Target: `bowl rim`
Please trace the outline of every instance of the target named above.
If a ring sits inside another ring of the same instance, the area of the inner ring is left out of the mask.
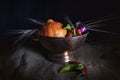
[[[89,34],[88,30],[85,34],[79,36],[67,37],[52,37],[46,36],[38,35],[38,31],[37,34],[37,35],[40,39],[40,37],[44,38],[55,39],[67,39],[74,38],[81,37],[85,36]]]

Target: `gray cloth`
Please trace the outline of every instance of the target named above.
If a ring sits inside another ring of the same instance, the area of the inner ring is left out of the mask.
[[[75,80],[73,79],[79,80],[119,80],[120,70],[120,64],[118,61],[120,60],[119,56],[120,50],[119,44],[117,43],[112,44],[114,43],[109,44],[102,42],[96,44],[88,43],[83,44],[80,48],[73,52],[74,56],[75,59],[80,62],[86,65],[88,70],[88,73],[86,77],[79,77],[76,79],[76,74],[75,72],[61,73],[59,71],[62,66],[64,66],[64,64],[61,64],[53,63],[47,60],[43,54],[44,48],[40,45],[31,40],[27,40],[23,45],[23,46],[16,51],[13,51],[9,49],[11,48],[6,48],[5,43],[0,57],[0,75],[1,79],[0,80]],[[8,46],[7,42],[6,45]]]

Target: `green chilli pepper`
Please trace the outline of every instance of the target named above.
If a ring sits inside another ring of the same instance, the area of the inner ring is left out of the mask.
[[[64,26],[65,29],[69,30],[73,29],[72,28],[70,24],[67,24],[65,28]]]
[[[65,66],[59,71],[63,73],[66,72],[71,71],[75,68],[74,64],[69,64]]]

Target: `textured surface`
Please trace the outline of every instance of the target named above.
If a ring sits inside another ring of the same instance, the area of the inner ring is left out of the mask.
[[[15,52],[14,51],[10,45],[11,42],[12,44],[12,41],[8,41],[8,39],[6,43],[4,39],[0,44],[1,44],[0,61],[0,80],[73,80],[76,75],[74,72],[67,73],[63,74],[59,73],[59,69],[64,65],[62,64],[58,64],[52,63],[46,60],[43,53],[44,49],[38,44],[30,40],[26,41],[22,47],[20,48]],[[77,60],[86,65],[88,69],[88,72],[87,77],[80,79],[81,80],[120,80],[120,62],[119,64],[120,56],[120,43],[116,42],[112,42],[104,41],[103,42],[91,43],[88,42],[82,45],[78,50],[74,51],[74,56],[76,59]]]
[[[44,46],[44,49],[45,47],[48,51],[57,52],[71,51],[75,50],[81,46],[83,44],[87,37],[88,33],[85,34],[81,36],[72,37],[60,38],[56,38],[48,37],[38,36],[39,40],[39,43]]]

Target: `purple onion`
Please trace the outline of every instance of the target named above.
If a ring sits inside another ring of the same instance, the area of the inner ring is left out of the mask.
[[[80,29],[82,33],[86,33],[87,31],[87,26],[85,24],[81,24],[76,28],[79,29]]]

